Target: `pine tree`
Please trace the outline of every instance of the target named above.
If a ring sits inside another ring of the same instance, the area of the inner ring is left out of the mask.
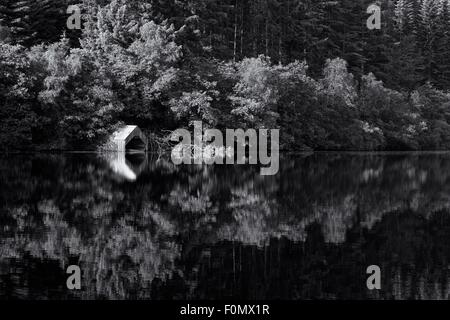
[[[7,0],[3,0],[0,6],[0,25],[7,27],[11,35],[12,42],[29,46],[41,43],[52,43],[58,41],[63,33],[67,32],[66,25],[67,16],[66,11],[68,5],[77,2],[77,0],[43,0],[39,1],[27,0],[17,1]]]
[[[436,85],[440,88],[450,88],[450,5],[447,0],[443,0],[440,4],[438,15],[438,26],[436,38],[437,38],[436,43],[435,50],[436,48],[435,56],[435,60],[436,64],[433,70],[432,77]]]
[[[394,6],[388,1],[381,2],[381,24],[381,30],[370,30],[364,27],[361,35],[363,43],[363,51],[364,63],[361,67],[361,73],[364,76],[372,72],[377,78],[385,80],[390,76],[385,71],[385,66],[388,62],[387,52],[394,42],[393,35],[394,28],[393,24],[394,16]],[[365,2],[365,6],[369,6],[373,2],[369,0]]]
[[[22,1],[4,0],[0,6],[0,24],[8,28],[8,29],[11,34],[11,40],[15,43],[26,44],[30,40],[32,31],[31,26],[30,15],[31,9],[30,5],[30,1]]]
[[[38,1],[34,1],[31,7],[31,27],[34,32],[33,44],[42,42],[49,43],[57,42],[63,33],[70,33],[70,30],[67,30],[66,25],[66,21],[68,16],[66,12],[68,5],[76,2],[65,0],[42,0]]]
[[[410,32],[415,29],[414,23],[414,19],[413,2],[410,0],[398,0],[395,6],[395,13],[394,20],[396,23],[396,29],[397,33],[401,36],[407,34],[407,32]]]
[[[406,36],[400,41],[394,44],[387,53],[388,59],[389,61],[386,66],[386,74],[390,74],[387,80],[389,87],[401,90],[405,89],[410,92],[419,85],[423,84],[425,79],[424,70],[425,69],[422,55],[416,44],[416,40],[414,35]]]
[[[422,0],[420,4],[420,9],[418,13],[419,21],[420,22],[417,34],[418,43],[422,51],[424,59],[424,75],[427,81],[433,81],[434,70],[438,67],[435,55],[436,47],[436,43],[438,40],[438,20],[439,2],[435,0]]]

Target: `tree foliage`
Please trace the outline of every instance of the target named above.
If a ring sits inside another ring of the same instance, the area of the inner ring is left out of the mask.
[[[355,149],[444,149],[450,147],[447,135],[450,75],[450,8],[448,1],[414,0],[382,1],[382,29],[370,31],[365,27],[367,1],[258,0],[166,1],[84,0],[80,5],[83,12],[83,30],[74,42],[74,34],[65,35],[66,5],[71,1],[24,1],[3,1],[0,5],[0,28],[2,81],[1,88],[3,130],[4,147],[11,148],[33,145],[40,148],[92,148],[120,124],[132,123],[156,134],[180,127],[189,127],[193,121],[202,120],[208,127],[227,128],[281,128],[282,148],[290,150]]]

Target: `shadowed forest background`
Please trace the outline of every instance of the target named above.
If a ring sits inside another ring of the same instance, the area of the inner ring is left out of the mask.
[[[195,120],[202,120],[206,126],[218,128],[281,128],[281,147],[285,150],[413,150],[450,149],[450,0],[419,0],[377,1],[382,9],[382,30],[369,30],[366,26],[367,8],[374,1],[240,0],[148,0],[144,1],[60,0],[25,1],[0,0],[0,147],[7,149],[93,149],[116,128],[124,123],[138,125],[156,140],[164,140],[171,130],[190,127]],[[83,30],[66,29],[67,6],[78,3],[82,11]]]

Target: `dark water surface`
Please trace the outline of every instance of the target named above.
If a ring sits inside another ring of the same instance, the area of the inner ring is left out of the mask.
[[[166,161],[142,158],[102,157],[90,154],[40,155],[12,155],[0,157],[0,299],[228,299],[450,299],[450,153],[434,154],[323,154],[286,156],[281,161],[279,175],[272,177],[260,176],[258,168],[249,166],[192,166],[176,167]],[[66,268],[74,263],[82,268],[82,291],[74,292],[66,288]],[[366,268],[374,263],[382,269],[382,291],[369,291],[366,286]]]

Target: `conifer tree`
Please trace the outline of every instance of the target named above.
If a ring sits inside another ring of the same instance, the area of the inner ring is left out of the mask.
[[[432,76],[436,85],[441,88],[450,88],[450,6],[449,2],[446,0],[445,1],[441,1],[441,5],[439,9],[438,25],[437,30],[436,40],[435,67],[432,72]]]
[[[4,0],[0,6],[0,24],[8,28],[8,29],[11,34],[12,41],[15,43],[26,44],[31,39],[32,33],[31,23],[30,19],[31,9],[31,1],[22,1]]]

